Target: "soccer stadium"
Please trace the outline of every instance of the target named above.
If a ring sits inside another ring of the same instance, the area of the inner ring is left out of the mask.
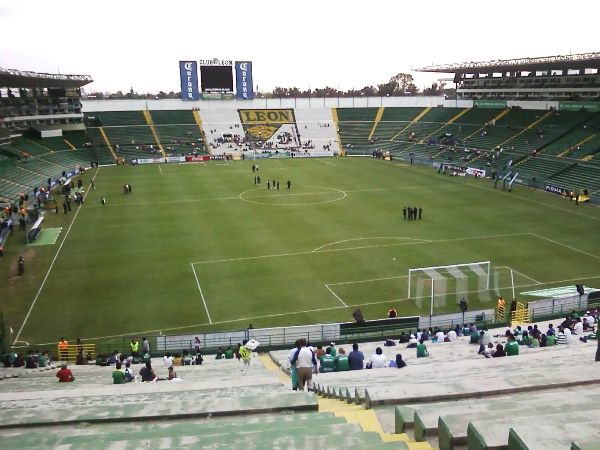
[[[600,420],[596,408],[600,381],[597,325],[600,285],[600,52],[418,66],[413,72],[437,76],[455,86],[450,95],[263,96],[259,94],[252,61],[209,59],[177,61],[179,98],[98,98],[90,94],[96,75],[37,72],[26,67],[0,68],[0,261],[0,343],[2,347],[0,448],[268,448],[532,449],[600,449]]]

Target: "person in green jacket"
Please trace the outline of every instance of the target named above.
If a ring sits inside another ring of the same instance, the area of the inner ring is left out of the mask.
[[[546,346],[552,346],[556,345],[556,336],[553,334],[548,334],[546,337]]]
[[[505,346],[505,351],[507,356],[514,356],[519,355],[519,345],[514,336],[511,334],[512,335],[508,336],[508,340]]]
[[[417,358],[424,357],[428,357],[429,355],[427,348],[427,346],[423,343],[423,339],[420,339],[419,344],[417,344],[416,351]]]
[[[320,363],[320,372],[322,373],[333,372],[335,371],[335,359],[331,354],[331,347],[327,347],[326,350],[326,354],[321,358]]]
[[[124,384],[125,382],[125,374],[123,370],[122,371],[122,366],[121,362],[117,362],[115,368],[115,369],[112,374],[113,382],[113,384]]]
[[[345,352],[346,351],[342,348],[339,349],[339,354],[336,356],[335,361],[335,371],[338,372],[343,371],[347,371],[349,370],[349,366],[348,357]]]
[[[233,359],[234,357],[234,353],[230,346],[226,349],[225,354],[225,359]]]

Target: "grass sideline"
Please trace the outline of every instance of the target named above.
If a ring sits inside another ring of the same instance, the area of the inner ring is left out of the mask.
[[[122,335],[242,329],[252,322],[254,327],[290,325],[350,320],[352,310],[360,305],[367,319],[382,317],[391,305],[402,315],[429,314],[429,301],[408,298],[403,279],[409,268],[490,260],[493,267],[513,268],[520,291],[572,284],[584,279],[586,284],[600,288],[600,209],[587,205],[577,206],[560,197],[518,186],[512,193],[494,189],[490,181],[443,176],[427,166],[408,166],[365,158],[339,158],[333,165],[317,160],[259,160],[262,185],[255,186],[250,161],[182,165],[106,167],[83,176],[86,187],[94,173],[96,186],[77,215],[47,213],[46,227],[64,227],[55,245],[27,248],[19,230],[10,238],[1,264],[0,283],[4,286],[2,308],[8,324],[17,333],[31,309],[18,340],[33,343],[56,342],[60,336],[87,339]],[[469,294],[470,308],[493,307],[496,293],[511,296],[504,280],[487,296]],[[423,221],[403,221],[401,209],[407,204],[423,207]],[[435,305],[435,312],[458,310],[453,298],[449,297]],[[26,259],[26,274],[16,277],[16,258],[22,254]],[[266,179],[280,181],[280,191],[266,191]],[[128,182],[134,187],[131,195],[124,195],[121,187]],[[362,280],[385,279],[389,281],[356,283]],[[292,180],[292,190],[285,189],[286,180]],[[105,207],[99,203],[102,196],[108,201]]]

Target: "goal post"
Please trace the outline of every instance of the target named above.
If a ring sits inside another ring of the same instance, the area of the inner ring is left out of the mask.
[[[419,278],[425,278],[433,280],[450,279],[460,280],[475,277],[479,280],[484,281],[485,285],[478,283],[479,290],[490,290],[490,283],[491,261],[482,261],[477,262],[448,265],[413,268],[409,268],[408,275],[408,289],[407,298],[411,298],[411,286],[415,277],[419,275]]]

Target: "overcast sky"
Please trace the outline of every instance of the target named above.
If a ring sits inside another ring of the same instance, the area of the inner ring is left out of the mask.
[[[0,67],[45,72],[88,74],[95,80],[87,91],[128,91],[131,86],[137,92],[180,91],[178,61],[216,58],[253,61],[254,82],[262,92],[278,86],[306,88],[330,86],[342,89],[360,88],[384,82],[397,73],[432,64],[600,51],[597,25],[600,14],[600,2],[588,0],[555,1],[525,0],[436,2],[432,0],[406,1],[305,0],[301,1],[269,0],[220,0],[216,1],[148,0],[0,0]],[[436,80],[437,75],[412,73],[420,89]]]

